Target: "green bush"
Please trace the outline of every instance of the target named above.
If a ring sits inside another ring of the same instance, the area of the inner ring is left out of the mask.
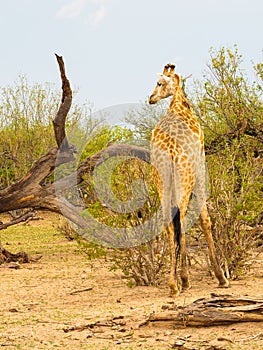
[[[203,84],[198,83],[196,110],[205,130],[206,156],[209,172],[210,191],[209,206],[213,224],[213,232],[216,243],[218,258],[225,270],[227,275],[234,278],[242,273],[244,265],[250,257],[257,240],[259,221],[262,216],[263,184],[263,176],[262,172],[263,166],[262,154],[263,126],[262,119],[263,105],[261,97],[262,87],[259,82],[251,83],[246,78],[242,69],[242,58],[236,47],[233,53],[230,49],[221,48],[218,52],[211,51],[211,62]]]

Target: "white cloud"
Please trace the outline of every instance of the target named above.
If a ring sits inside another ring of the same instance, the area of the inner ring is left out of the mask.
[[[71,0],[70,2],[62,6],[57,12],[56,17],[60,19],[74,19],[78,18],[83,13],[88,22],[92,27],[96,27],[100,23],[102,22],[106,15],[106,8],[105,4],[108,0]],[[89,5],[89,10],[85,8]]]
[[[71,2],[67,4],[62,6],[57,13],[57,17],[63,19],[72,19],[78,17],[81,13],[81,12],[84,8],[87,2],[87,0],[72,0]]]
[[[97,10],[90,14],[89,19],[89,23],[94,27],[95,27],[105,18],[106,14],[106,9],[103,3]]]

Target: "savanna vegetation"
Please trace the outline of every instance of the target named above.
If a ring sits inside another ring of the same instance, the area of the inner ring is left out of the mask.
[[[243,60],[237,48],[231,49],[210,50],[210,60],[205,70],[203,79],[185,87],[188,96],[204,129],[205,134],[208,174],[209,209],[213,224],[213,232],[217,247],[218,258],[228,277],[236,278],[243,272],[254,248],[263,242],[263,117],[263,63],[253,64],[254,78],[248,78],[242,66]],[[133,239],[133,233],[156,213],[160,205],[158,196],[154,187],[150,166],[145,162],[130,158],[117,163],[109,179],[107,166],[97,174],[107,186],[98,189],[91,172],[81,173],[81,180],[62,193],[74,207],[78,207],[80,202],[85,205],[85,210],[80,214],[85,218],[92,216],[98,222],[106,227],[123,229],[124,235],[112,245],[121,247],[110,254],[114,268],[121,268],[131,282],[140,285],[159,284],[167,264],[167,246],[165,238],[162,234],[156,237],[145,229],[139,234],[148,238],[143,243],[135,241],[128,248],[121,244],[124,238]],[[30,84],[25,77],[20,77],[13,86],[2,87],[0,94],[0,186],[1,191],[18,182],[30,169],[33,163],[55,146],[54,132],[52,123],[59,108],[60,100],[60,92],[50,85]],[[75,162],[59,165],[44,180],[46,185],[51,185],[69,175],[90,157],[94,156],[111,144],[131,144],[148,148],[152,128],[165,112],[167,105],[165,101],[153,108],[146,103],[138,114],[131,110],[127,118],[132,128],[108,125],[103,119],[94,119],[91,105],[78,105],[73,103],[67,117],[65,128],[69,143],[74,145]],[[74,232],[74,227],[64,223],[60,228],[68,237],[77,239],[90,257],[107,254],[107,250],[99,244],[106,234],[94,234],[96,228],[92,227],[92,234],[85,232],[86,241]],[[189,240],[197,242],[201,247],[203,243],[198,224],[190,231]],[[139,206],[132,206],[128,212],[125,206],[135,195],[137,199],[141,194],[144,199]],[[114,193],[113,203],[104,201]],[[19,211],[18,216],[25,214]]]

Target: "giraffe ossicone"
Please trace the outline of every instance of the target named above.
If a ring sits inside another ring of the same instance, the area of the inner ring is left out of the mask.
[[[167,113],[157,124],[152,131],[151,144],[151,161],[156,170],[156,182],[161,201],[163,214],[163,224],[167,234],[170,251],[170,268],[169,285],[171,294],[178,295],[182,289],[190,288],[187,264],[185,231],[187,226],[187,218],[191,220],[191,209],[200,216],[201,225],[207,241],[210,260],[220,287],[228,287],[229,283],[217,261],[214,241],[212,236],[211,223],[206,204],[206,174],[204,144],[204,137],[202,129],[194,113],[193,108],[184,93],[179,75],[174,72],[175,64],[167,64],[164,69],[149,99],[149,104],[154,104],[161,100],[171,96],[171,100]],[[177,272],[177,264],[181,263],[180,276]],[[180,259],[178,252],[180,247]]]

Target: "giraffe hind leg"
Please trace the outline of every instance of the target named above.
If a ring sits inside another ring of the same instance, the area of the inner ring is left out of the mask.
[[[177,260],[179,255],[180,249],[181,233],[180,212],[178,207],[174,207],[171,211],[172,217],[171,221],[166,228],[166,232],[169,244],[170,254],[170,270],[169,283],[168,283],[170,291],[170,296],[176,296],[180,294],[181,288],[178,282],[177,271]]]
[[[180,211],[178,206],[172,208],[172,217],[174,233],[174,240],[177,245],[176,250],[176,259],[178,259],[180,253],[181,237],[182,232],[181,228],[180,215]]]
[[[174,238],[176,245],[177,243],[176,254],[176,268],[177,266],[181,256],[181,286],[183,290],[189,289],[191,287],[189,279],[188,269],[187,265],[186,246],[186,239],[184,227],[181,220],[181,215],[179,207],[173,207],[172,210],[173,225],[174,231]]]

